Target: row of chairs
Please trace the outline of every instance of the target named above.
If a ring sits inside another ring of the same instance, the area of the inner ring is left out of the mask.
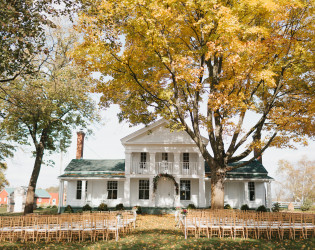
[[[114,238],[117,242],[120,236],[131,232],[131,231],[136,225],[136,216],[132,213],[128,212],[116,213],[100,213],[78,214],[46,215],[0,217],[0,241],[8,241],[12,242],[17,241],[27,242],[29,241],[38,242],[43,240],[47,242],[52,241],[66,241],[70,242],[75,240],[82,241],[88,240],[95,241],[100,239],[107,240]]]
[[[314,224],[315,216],[314,214],[303,214],[281,213],[263,213],[236,211],[229,211],[223,210],[214,211],[204,210],[196,211],[190,210],[186,216],[180,215],[180,225],[184,232],[185,238],[190,234],[192,234],[196,237],[203,235],[207,236],[209,238],[215,236],[222,238],[227,236],[233,238],[237,237],[248,238],[254,238],[258,239],[262,237],[269,239],[276,237],[280,239],[289,238],[294,239],[298,236],[304,238],[315,236],[315,228]]]

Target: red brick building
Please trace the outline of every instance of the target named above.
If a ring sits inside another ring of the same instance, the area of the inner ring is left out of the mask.
[[[56,205],[57,207],[59,203],[59,194],[57,193],[49,193],[51,197],[50,200],[50,205],[52,206]]]
[[[7,205],[8,201],[8,195],[12,193],[14,190],[14,188],[4,188],[0,193],[0,203],[1,207],[3,205]]]

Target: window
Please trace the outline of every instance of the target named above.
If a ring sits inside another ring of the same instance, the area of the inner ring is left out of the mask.
[[[168,162],[168,153],[162,153],[162,162]]]
[[[180,183],[180,200],[190,200],[190,195],[191,189],[190,180],[181,180]]]
[[[183,169],[189,169],[189,153],[183,153]]]
[[[53,205],[56,204],[56,199],[53,199],[52,201]]]
[[[1,203],[1,199],[0,197],[0,201]]]
[[[40,198],[38,198],[38,202],[41,202],[43,200]]]
[[[108,193],[108,197],[106,198],[111,199],[117,199],[117,198],[118,182],[116,181],[108,181],[107,186]]]
[[[80,180],[78,181],[77,182],[77,186],[76,195],[76,199],[81,199],[82,195],[82,181]]]
[[[250,201],[254,201],[255,199],[255,184],[254,182],[250,182],[248,183],[249,199]]]
[[[86,181],[85,192],[86,193],[87,193],[88,187],[88,181]]]
[[[143,152],[141,152],[140,159],[140,168],[145,168],[146,166],[147,157],[147,153]]]
[[[149,180],[139,180],[139,199],[143,199],[145,200],[149,199]]]
[[[4,198],[4,201],[6,201],[6,198]]]

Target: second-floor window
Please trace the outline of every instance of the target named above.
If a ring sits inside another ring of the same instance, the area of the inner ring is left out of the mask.
[[[162,162],[168,162],[168,153],[162,153]]]
[[[146,166],[147,157],[147,153],[145,152],[141,152],[140,157],[140,168],[145,168]]]
[[[185,169],[189,169],[189,153],[183,153],[183,168]]]
[[[255,183],[253,182],[248,182],[249,199],[250,201],[254,201],[255,199]]]
[[[149,180],[139,180],[139,199],[145,199],[145,200],[149,199]]]
[[[80,180],[78,181],[77,182],[76,197],[76,199],[81,199],[82,195],[82,181]]]
[[[181,180],[180,183],[180,200],[190,200],[190,196],[191,190],[190,180]]]

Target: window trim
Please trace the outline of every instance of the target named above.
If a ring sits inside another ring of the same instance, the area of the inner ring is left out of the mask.
[[[256,200],[255,189],[255,182],[248,182],[248,195],[249,201],[254,201]]]
[[[190,201],[191,199],[191,180],[180,180],[180,200],[186,201]],[[186,183],[185,187],[189,186],[189,190],[183,190],[182,188],[184,183]],[[182,192],[184,192],[184,195],[182,195]]]
[[[118,198],[118,181],[107,181],[107,199],[113,200],[117,200]]]
[[[76,191],[76,198],[77,200],[81,200],[82,198],[82,180],[78,180],[77,182]]]
[[[148,180],[139,180],[139,191],[138,196],[139,200],[149,200],[150,198],[149,189],[150,185],[150,181]]]

